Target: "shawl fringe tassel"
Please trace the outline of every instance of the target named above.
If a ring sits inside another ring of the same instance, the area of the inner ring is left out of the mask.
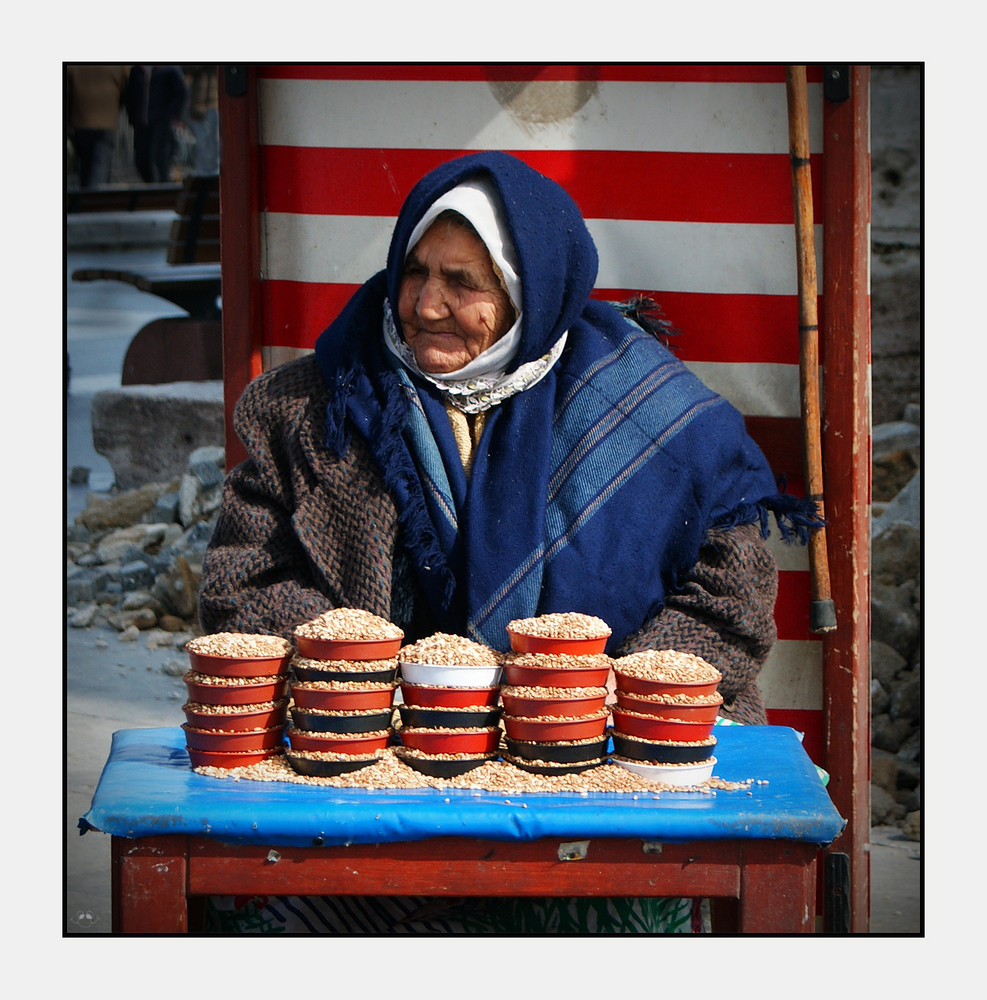
[[[406,545],[437,582],[443,608],[447,610],[451,607],[456,587],[455,576],[447,564],[426,505],[412,457],[403,439],[402,430],[406,419],[407,405],[403,388],[396,377],[388,374],[382,378],[386,401],[379,412],[378,427],[367,436],[387,491],[395,498],[399,519],[405,534]],[[346,418],[348,402],[358,381],[365,377],[353,368],[336,373],[334,393],[327,409],[326,446],[340,457],[344,456],[350,441]]]
[[[825,520],[819,516],[817,501],[806,498],[797,498],[782,492],[753,502],[740,504],[728,513],[717,518],[711,523],[710,528],[726,529],[744,524],[759,523],[763,538],[767,538],[770,533],[770,518],[773,513],[782,540],[787,544],[807,544],[811,530],[825,526]]]

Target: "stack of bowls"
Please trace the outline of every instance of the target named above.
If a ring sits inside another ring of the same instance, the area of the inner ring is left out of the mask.
[[[558,614],[513,621],[507,628],[512,650],[504,659],[504,681],[501,693],[504,710],[503,722],[506,733],[507,761],[528,772],[549,775],[568,774],[586,770],[606,762],[607,684],[611,661],[604,651],[611,629],[599,619],[573,614]]]
[[[690,786],[710,778],[716,760],[713,754],[717,739],[711,734],[723,699],[716,689],[722,676],[716,668],[699,657],[667,650],[629,654],[614,661],[616,703],[612,709],[613,724],[614,762],[628,770],[664,784]]]
[[[296,654],[291,658],[291,726],[288,730],[288,762],[297,773],[315,777],[332,776],[364,768],[379,759],[393,734],[392,717],[398,650],[403,639],[403,632],[383,619],[350,609],[337,609],[295,629]],[[354,617],[361,628],[352,628]]]
[[[397,707],[401,722],[399,732],[401,747],[395,752],[407,765],[428,776],[446,778],[462,774],[498,756],[501,736],[499,725],[501,710],[497,704],[501,674],[501,655],[488,647],[464,638],[444,633],[437,634],[405,647],[398,653],[402,704]]]
[[[282,752],[286,720],[288,676],[287,667],[292,651],[291,643],[281,637],[228,632],[199,637],[186,644],[191,669],[183,676],[189,697],[184,706],[186,748],[192,765],[225,768],[241,767],[260,762]]]

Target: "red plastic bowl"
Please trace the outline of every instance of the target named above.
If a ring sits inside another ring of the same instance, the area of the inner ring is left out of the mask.
[[[477,755],[493,753],[499,745],[500,731],[496,726],[468,731],[460,731],[437,729],[412,729],[402,728],[399,733],[403,746],[428,754],[445,754],[460,753]]]
[[[503,666],[504,678],[508,686],[545,687],[602,687],[606,685],[610,669],[609,660],[601,664],[579,666],[577,662],[570,667],[563,667],[552,665],[519,664],[507,658]]]
[[[403,702],[412,706],[432,708],[495,707],[501,690],[499,686],[480,688],[443,687],[426,685],[410,684],[405,682],[400,685]]]
[[[276,680],[264,679],[256,683],[206,683],[190,680],[190,671],[184,678],[190,702],[213,705],[237,705],[256,704],[279,700],[287,694],[288,686],[288,675],[280,675]]]
[[[542,719],[504,715],[503,722],[507,735],[513,740],[525,742],[544,742],[575,741],[601,737],[605,732],[608,714],[604,711],[597,715],[581,719]]]
[[[186,747],[192,767],[234,768],[248,766],[271,758],[278,755],[281,751],[277,748],[254,751],[219,751],[213,752],[196,750],[190,747]]]
[[[296,706],[303,709],[312,709],[328,711],[342,711],[385,710],[391,706],[394,692],[393,685],[384,688],[344,689],[336,690],[314,687],[305,683],[292,683],[291,692]]]
[[[616,690],[616,703],[618,708],[631,712],[666,720],[676,719],[695,722],[714,722],[723,702],[722,696],[717,696],[715,701],[709,704],[685,704],[665,703],[636,696]]]
[[[213,752],[256,751],[280,747],[283,741],[284,727],[279,725],[265,729],[240,732],[222,732],[195,728],[186,723],[181,726],[185,733],[187,746],[192,749]]]
[[[395,638],[379,639],[325,639],[294,635],[298,653],[303,657],[322,660],[377,660],[395,657],[403,642],[403,634]]]
[[[652,680],[626,673],[615,663],[614,672],[617,689],[633,694],[654,695],[669,695],[680,694],[694,696],[704,696],[716,693],[719,681],[707,681],[691,683]]]
[[[614,730],[627,735],[655,741],[695,742],[707,739],[712,733],[714,722],[670,721],[633,713],[614,707],[612,710]]]
[[[575,716],[594,715],[604,708],[607,694],[604,688],[600,694],[580,694],[579,689],[571,689],[571,697],[532,696],[515,694],[506,689],[502,689],[501,696],[506,712],[511,715],[522,717],[549,716]]]
[[[586,655],[604,653],[610,635],[587,638],[559,638],[529,635],[507,629],[511,647],[515,652],[572,655]]]
[[[287,734],[291,747],[296,750],[325,752],[349,755],[367,756],[382,750],[386,747],[390,736],[390,730],[366,734],[350,734],[318,733],[299,730],[293,727],[288,727]]]
[[[189,702],[183,708],[187,723],[194,728],[202,730],[217,730],[237,732],[264,729],[284,724],[289,699],[283,698],[273,704],[273,707],[260,707],[252,711],[201,713],[189,708]],[[237,706],[221,706],[232,709]]]
[[[285,674],[292,654],[290,649],[281,657],[263,657],[249,658],[221,656],[201,654],[188,650],[191,669],[195,672],[221,677],[270,677]]]

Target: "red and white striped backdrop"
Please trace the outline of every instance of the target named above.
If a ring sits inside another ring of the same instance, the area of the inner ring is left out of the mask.
[[[796,268],[784,66],[648,66],[363,65],[265,66],[258,68],[258,134],[261,184],[260,251],[264,367],[308,350],[355,289],[384,264],[394,217],[412,185],[433,166],[464,152],[493,148],[509,151],[564,185],[579,205],[600,251],[599,298],[618,299],[649,292],[681,334],[672,340],[678,354],[697,374],[741,409],[777,473],[786,475],[791,493],[802,490]],[[811,757],[822,763],[822,643],[808,631],[809,577],[806,549],[781,544],[774,531],[771,543],[781,571],[777,611],[779,640],[761,675],[770,719],[802,730]],[[817,205],[820,200],[822,136],[821,69],[808,67],[813,180]],[[822,287],[821,226],[817,226],[818,263]]]

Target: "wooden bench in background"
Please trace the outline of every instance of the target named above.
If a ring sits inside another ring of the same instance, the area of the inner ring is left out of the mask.
[[[183,186],[178,182],[167,183],[111,184],[89,189],[68,191],[66,195],[66,212],[72,214],[111,212],[160,211],[174,208]]]
[[[106,280],[122,282],[180,306],[188,315],[184,317],[169,317],[151,321],[136,334],[125,355],[121,380],[123,385],[222,379],[222,357],[219,182],[218,175],[188,177],[181,186],[172,186],[170,206],[175,208],[175,218],[171,226],[165,263],[134,269],[94,267],[74,270],[72,280],[84,282]],[[106,189],[90,193],[102,196]],[[167,185],[148,185],[162,189]]]

